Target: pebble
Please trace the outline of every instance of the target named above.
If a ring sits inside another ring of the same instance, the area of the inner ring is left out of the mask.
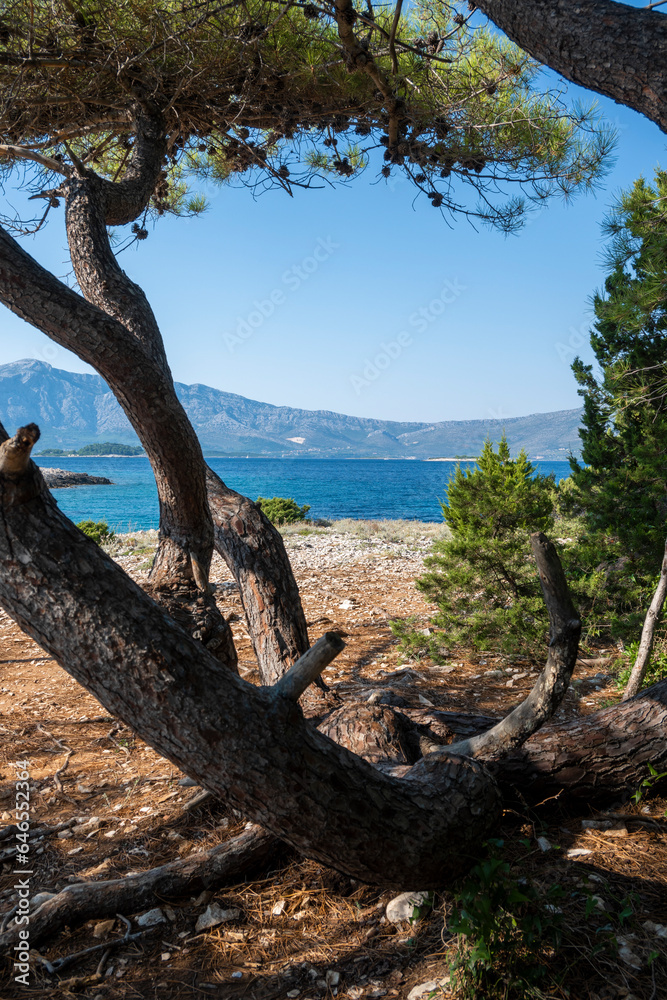
[[[136,918],[137,925],[141,927],[151,927],[166,922],[166,918],[161,908],[157,907],[145,912]]]
[[[113,928],[115,923],[115,919],[109,919],[96,923],[93,929],[93,936],[98,939],[105,937],[110,933]]]

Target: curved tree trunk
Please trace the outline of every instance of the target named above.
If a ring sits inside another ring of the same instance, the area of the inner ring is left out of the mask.
[[[535,58],[571,81],[634,109],[656,123],[662,131],[667,131],[667,17],[658,10],[639,9],[613,0],[514,0],[475,0],[475,5],[515,42]]]
[[[308,650],[309,643],[306,622],[297,585],[292,572],[281,535],[265,516],[257,505],[227,487],[209,467],[207,473],[208,499],[213,520],[215,545],[238,583],[249,631],[259,666],[262,683],[271,685],[276,682],[290,665]]]
[[[176,395],[157,323],[142,290],[121,270],[109,246],[106,226],[130,221],[144,209],[159,178],[166,145],[161,115],[135,108],[135,144],[129,168],[121,182],[107,182],[79,164],[69,170],[60,192],[65,196],[67,230],[73,264],[85,300],[42,268],[5,232],[0,229],[0,297],[10,309],[93,366],[109,384],[146,448],[155,476],[160,504],[160,540],[151,577],[152,586],[169,594],[175,587],[183,594],[185,603],[196,603],[196,595],[184,593],[196,587],[206,591],[214,535],[208,496],[215,511],[217,545],[238,580],[249,629],[267,683],[276,678],[308,648],[307,632],[299,595],[282,539],[252,502],[232,492],[205,465],[198,439]],[[219,639],[231,653],[231,631],[219,620]],[[205,596],[211,615],[215,613],[214,601]]]
[[[448,883],[474,861],[475,852],[501,816],[501,800],[496,784],[482,765],[459,756],[420,772],[421,761],[401,780],[384,774],[312,728],[293,698],[248,684],[227,669],[178,626],[95,545],[64,517],[47,491],[37,468],[29,462],[24,473],[7,470],[2,460],[0,470],[0,601],[14,619],[113,714],[128,723],[146,742],[212,792],[303,853],[372,883],[396,886]],[[26,432],[4,445],[2,454],[9,455]]]

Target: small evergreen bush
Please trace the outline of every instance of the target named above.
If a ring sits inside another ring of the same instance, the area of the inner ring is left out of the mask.
[[[513,460],[504,436],[495,452],[491,442],[487,441],[474,469],[457,468],[448,488],[446,501],[440,505],[453,537],[434,542],[433,553],[424,561],[428,571],[417,582],[418,589],[439,608],[432,623],[446,634],[427,637],[400,621],[392,627],[404,649],[421,654],[427,653],[440,663],[446,655],[443,644],[462,644],[469,648],[543,656],[548,634],[548,619],[528,537],[534,531],[550,532],[553,527],[556,490],[553,476],[535,475],[535,469],[523,451]]]
[[[93,540],[99,545],[114,538],[114,533],[105,521],[95,522],[89,519],[80,522],[76,525],[82,532]]]
[[[289,524],[304,520],[308,511],[310,510],[310,505],[299,506],[294,499],[279,497],[266,498],[259,496],[256,502],[267,517],[275,525]]]

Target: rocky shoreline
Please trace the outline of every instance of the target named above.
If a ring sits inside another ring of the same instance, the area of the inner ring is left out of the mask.
[[[52,468],[41,468],[41,471],[47,485],[51,489],[55,489],[73,487],[81,485],[113,485],[112,481],[105,477],[91,475],[84,473]]]

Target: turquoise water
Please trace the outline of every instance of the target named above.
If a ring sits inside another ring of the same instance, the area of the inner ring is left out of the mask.
[[[444,497],[446,485],[457,463],[397,460],[339,460],[211,458],[208,463],[230,487],[255,500],[259,495],[292,497],[300,504],[311,504],[309,518],[409,519],[438,522],[443,516],[437,499]],[[84,519],[105,520],[116,532],[158,527],[158,501],[153,477],[147,458],[50,458],[46,456],[36,459],[38,465],[84,472],[109,478],[114,485],[81,486],[53,491],[58,503],[65,514],[76,522]],[[568,462],[536,462],[539,472],[554,473],[557,480],[570,474]]]

